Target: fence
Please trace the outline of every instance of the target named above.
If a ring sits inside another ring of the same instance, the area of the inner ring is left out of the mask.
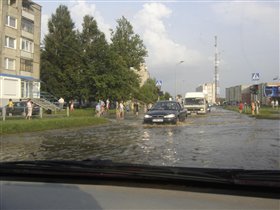
[[[10,119],[18,119],[25,118],[27,114],[27,107],[20,107],[8,108],[5,106],[0,109],[0,115],[2,120],[4,121]],[[33,110],[32,117],[41,118],[39,119],[50,117],[69,117],[69,107],[67,107],[65,108],[67,109],[52,113],[50,110],[46,110],[44,111],[42,107],[38,107],[40,108]]]

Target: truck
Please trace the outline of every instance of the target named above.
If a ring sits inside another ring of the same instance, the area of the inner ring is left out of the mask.
[[[207,102],[205,93],[201,92],[188,92],[185,94],[184,103],[184,108],[187,109],[188,114],[194,113],[199,114],[206,114],[208,110],[208,102]]]

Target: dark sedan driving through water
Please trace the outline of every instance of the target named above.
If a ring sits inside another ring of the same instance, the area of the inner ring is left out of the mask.
[[[185,121],[185,120],[187,116],[187,110],[186,110],[181,106],[179,102],[173,101],[158,101],[152,108],[148,110],[144,117],[144,123],[170,123],[175,124],[179,121]]]

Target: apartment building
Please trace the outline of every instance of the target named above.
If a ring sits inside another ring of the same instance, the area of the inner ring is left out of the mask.
[[[150,75],[147,68],[146,63],[145,65],[144,63],[140,65],[140,70],[137,70],[132,67],[130,69],[135,71],[139,76],[140,80],[140,87],[142,87],[146,81],[150,78]]]
[[[1,0],[0,3],[0,61],[0,106],[5,106],[9,98],[10,98],[16,101],[22,98],[40,98],[40,53],[41,19],[41,6],[29,0]]]
[[[215,98],[215,83],[205,83],[196,88],[196,92],[203,92],[205,95],[206,93],[206,97],[209,104],[214,104],[216,103]]]

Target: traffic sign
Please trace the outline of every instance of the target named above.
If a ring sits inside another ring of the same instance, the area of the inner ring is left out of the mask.
[[[163,86],[162,85],[162,81],[161,80],[157,80],[156,82],[156,86],[159,87]]]
[[[252,73],[252,81],[258,81],[260,78],[260,74],[258,73]]]

